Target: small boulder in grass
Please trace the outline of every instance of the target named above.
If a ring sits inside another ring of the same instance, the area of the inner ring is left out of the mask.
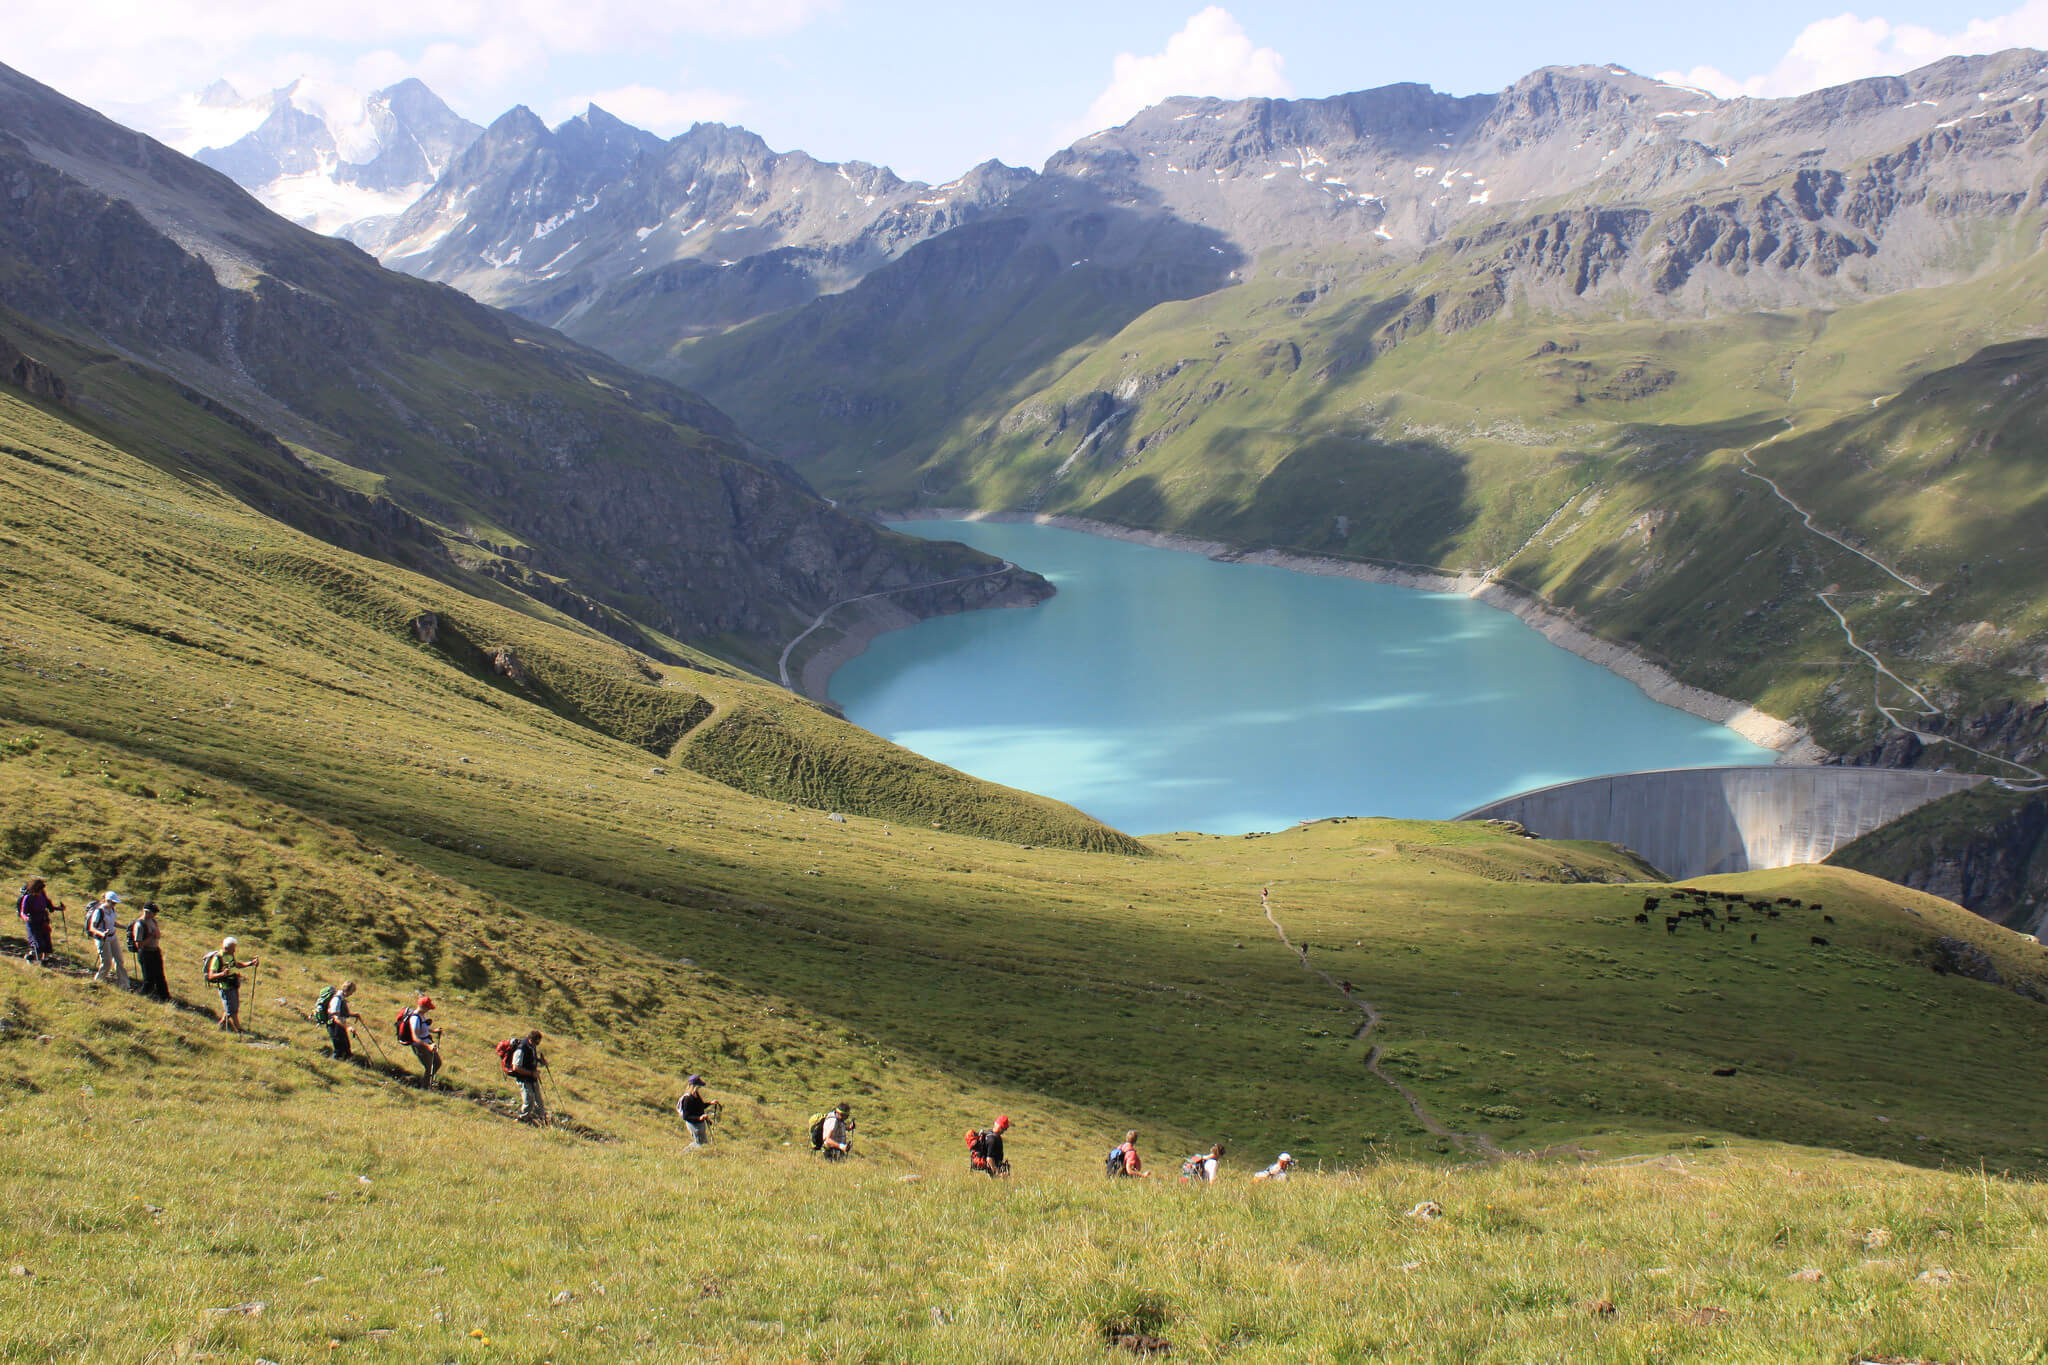
[[[1602,1297],[1589,1302],[1585,1306],[1586,1311],[1593,1316],[1601,1318],[1606,1318],[1614,1316],[1618,1310],[1611,1299]]]
[[[1160,1355],[1169,1354],[1172,1349],[1171,1343],[1165,1338],[1142,1333],[1123,1334],[1115,1339],[1115,1345],[1134,1354],[1147,1355]]]
[[[551,1300],[552,1305],[557,1307],[564,1306],[574,1301],[577,1296],[571,1291],[565,1289],[557,1293]]]
[[[1945,1286],[1953,1283],[1960,1278],[1956,1273],[1941,1267],[1932,1267],[1922,1272],[1916,1279],[1916,1283],[1933,1286]]]
[[[1425,1200],[1417,1203],[1406,1212],[1405,1217],[1422,1221],[1430,1221],[1442,1218],[1444,1210],[1436,1201]]]
[[[1874,1227],[1865,1231],[1862,1237],[1862,1244],[1867,1249],[1875,1250],[1885,1248],[1892,1242],[1892,1234],[1889,1229],[1881,1227]]]
[[[1800,1283],[1818,1283],[1825,1278],[1825,1273],[1817,1268],[1806,1268],[1792,1273],[1787,1277],[1789,1282]]]

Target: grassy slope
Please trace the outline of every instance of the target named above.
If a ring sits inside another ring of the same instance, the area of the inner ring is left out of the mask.
[[[817,809],[750,795],[687,770],[727,712],[774,711],[769,743],[720,751],[734,779],[779,794],[795,728],[849,790],[860,761],[841,724],[742,680],[657,667],[589,634],[545,626],[307,540],[77,435],[44,412],[14,404],[11,446],[46,450],[41,465],[11,459],[0,705],[17,722],[53,728],[6,770],[43,793],[7,806],[13,860],[57,873],[73,898],[92,890],[65,861],[75,827],[126,829],[97,872],[143,890],[181,888],[179,863],[144,819],[193,793],[252,827],[298,810],[441,879],[455,899],[513,907],[667,960],[687,955],[745,988],[826,1012],[865,1035],[953,1072],[1195,1129],[1216,1123],[1212,1093],[1242,1086],[1230,1133],[1352,1161],[1368,1142],[1432,1148],[1391,1092],[1361,1074],[1355,1012],[1279,950],[1255,894],[1270,882],[1297,937],[1328,945],[1334,971],[1386,981],[1389,1045],[1516,1052],[1459,1070],[1479,1087],[1502,1085],[1526,1117],[1496,1125],[1502,1141],[1538,1143],[1612,1126],[1621,1134],[1712,1126],[1921,1158],[1977,1152],[2022,1162],[2040,1141],[2026,1101],[2003,1117],[1912,1099],[1937,1055],[1998,1028],[2036,1029],[2033,1006],[1908,965],[1901,945],[1843,930],[1843,951],[1815,957],[1792,928],[1767,935],[1758,967],[1721,945],[1649,941],[1627,922],[1638,892],[1551,884],[1587,876],[1624,881],[1642,873],[1607,849],[1530,843],[1485,828],[1349,821],[1256,840],[1164,835],[1153,857],[1044,848],[1054,833],[1084,845],[1105,836],[1075,815],[931,768],[910,790],[919,819],[827,818]],[[313,922],[324,899],[299,893],[318,879],[250,871],[232,894],[177,891],[237,931]],[[1865,1061],[1859,1005],[1881,1022],[1904,992],[1943,1002],[1927,1053],[1892,1047]],[[1518,1018],[1478,1017],[1456,992],[1532,961],[1561,992]],[[1814,1106],[1810,1080],[1846,1068],[1931,1140],[1925,1150],[1839,1106]],[[1594,987],[1612,1002],[1615,1054],[1566,1065],[1558,1032],[1584,1033],[1574,1000]],[[1761,1053],[1741,1019],[1806,1018],[1802,1031],[1846,1040],[1794,1058]],[[1831,872],[1826,898],[1893,920],[1894,889]],[[84,775],[141,813],[42,814]],[[528,668],[526,685],[463,668],[465,642],[480,653],[510,644]],[[386,969],[442,988],[462,982],[458,963],[394,955]],[[637,743],[698,712],[714,706],[665,763]],[[422,604],[441,614],[444,647],[429,650],[404,630]],[[1452,1118],[1496,1102],[1460,1080],[1441,1089]],[[1987,1058],[1944,1070],[1991,1094],[2001,1062]],[[1732,1087],[1703,1082],[1702,1073],[1732,1058],[1748,1068]],[[1995,941],[1999,932],[1971,921],[1954,932]],[[1702,951],[1721,966],[1695,981]]]
[[[1982,244],[1981,256],[2019,260],[1969,283],[1905,293],[1851,307],[1676,321],[1623,301],[1604,316],[1562,316],[1521,302],[1465,330],[1400,330],[1408,302],[1442,285],[1443,260],[1389,268],[1334,255],[1271,256],[1245,285],[1155,308],[1100,345],[1082,345],[986,389],[913,433],[890,428],[892,457],[878,458],[859,426],[795,412],[806,471],[825,492],[875,505],[1027,506],[1295,551],[1497,572],[1668,664],[1689,680],[1807,722],[1830,747],[1857,747],[1883,727],[1868,702],[1872,674],[1812,592],[1836,583],[1853,621],[1904,652],[1894,664],[1963,712],[2001,698],[2042,696],[2041,666],[2026,653],[2047,602],[2048,546],[2026,531],[2048,491],[2023,439],[2029,410],[2016,393],[1972,353],[2037,331],[2048,271],[2014,241]],[[1945,588],[1903,628],[1889,628],[1885,576],[1811,533],[1740,468],[1739,451],[1784,434],[1789,420],[1798,430],[1759,457],[1834,530]],[[1135,383],[1142,392],[1130,416],[1059,476],[1083,433],[1055,430],[1058,410]],[[1983,618],[2007,631],[1998,648],[1959,658],[1944,637]],[[714,388],[714,395],[751,420],[753,390]],[[1972,443],[1994,398],[2007,408],[1987,425],[2010,439]],[[1949,460],[1963,446],[1973,456],[1959,473]]]
[[[1828,868],[1751,876],[1730,883],[1827,902],[1834,948],[1808,946],[1810,913],[1747,938],[1638,929],[1641,868],[1609,848],[1528,841],[1489,827],[1346,819],[1263,837],[1155,836],[1149,857],[1012,844],[857,814],[845,822],[703,778],[685,765],[723,711],[769,704],[754,683],[652,664],[567,623],[550,624],[314,542],[83,434],[49,411],[6,398],[0,557],[0,847],[10,868],[47,875],[74,907],[105,883],[166,902],[176,989],[194,997],[199,946],[230,931],[267,958],[254,1018],[284,1049],[219,1045],[203,1021],[4,965],[10,1091],[0,1101],[11,1181],[40,1180],[4,1225],[38,1278],[9,1282],[0,1328],[50,1358],[350,1343],[406,1360],[477,1325],[537,1359],[558,1316],[587,1355],[601,1336],[734,1342],[762,1358],[851,1353],[857,1340],[942,1359],[1049,1343],[1053,1354],[1091,1351],[1091,1323],[1158,1292],[1182,1341],[1274,1359],[1445,1342],[1469,1358],[1524,1358],[1529,1341],[1566,1332],[1588,1358],[1639,1359],[1645,1349],[1751,1359],[1794,1327],[1815,1347],[2011,1342],[1997,1257],[2025,1271],[2039,1210],[2019,1188],[1873,1167],[1855,1185],[1799,1154],[1709,1171],[1440,1173],[1398,1163],[1448,1152],[1364,1066],[1358,1011],[1281,947],[1258,905],[1260,886],[1310,959],[1380,1005],[1387,1066],[1447,1122],[1519,1149],[1567,1141],[1604,1158],[1783,1140],[1936,1164],[2048,1167],[2048,1103],[2016,1077],[2048,1041],[2048,1008],[1914,963],[1937,933],[1980,942],[2012,974],[2042,975],[2041,951],[1936,900]],[[1136,1122],[1170,1158],[1215,1134],[1260,1161],[1284,1145],[1313,1165],[1397,1164],[1303,1193],[1264,1219],[1232,1192],[1214,1205],[1122,1202],[1097,1179],[967,1195],[895,1183],[901,1164],[952,1171],[960,1128],[1001,1107],[1017,1116],[1026,1173],[1091,1172],[1105,1136]],[[358,975],[373,1028],[412,990],[432,990],[454,1030],[453,1098],[424,1098],[320,1061],[281,1010],[338,972]],[[553,1035],[560,1105],[607,1144],[516,1131],[463,1096],[500,1088],[487,1045],[530,1019]],[[692,1176],[673,1167],[672,1089],[694,1067],[734,1102],[728,1138],[769,1157]],[[819,1183],[775,1155],[813,1107],[851,1095],[877,1162]],[[931,773],[922,809],[1036,844],[1053,808]],[[1897,1224],[1913,1259],[1872,1269],[1850,1236],[1862,1222]],[[111,1316],[65,1290],[113,1251],[123,1267]],[[789,1275],[801,1223],[850,1263],[829,1277]],[[822,712],[775,703],[841,771],[851,761]],[[1978,1278],[1947,1296],[1913,1289],[1909,1277],[1937,1254]],[[136,1120],[166,1158],[143,1180],[124,1174]],[[702,698],[716,707],[665,762],[650,752]],[[1427,1195],[1453,1210],[1440,1234],[1389,1213]],[[254,1214],[211,1216],[215,1187],[239,1172]],[[1839,1278],[1817,1290],[1782,1283],[1792,1261],[1825,1261]],[[525,684],[472,666],[502,644],[521,656]],[[1567,1269],[1535,1228],[1599,1246]],[[779,740],[753,759],[762,790],[788,774]],[[1734,1299],[1733,1326],[1688,1324],[1681,1311]],[[1571,1307],[1598,1292],[1627,1306],[1605,1327]],[[546,1299],[596,1282],[626,1289],[558,1311]],[[448,632],[430,649],[404,627],[425,606]],[[1253,1237],[1252,1268],[1194,1250]],[[1393,1267],[1412,1261],[1451,1269],[1413,1290]],[[274,1306],[259,1320],[203,1312],[256,1298]],[[398,1264],[446,1265],[449,1277],[393,1281]],[[962,1332],[930,1330],[938,1291]]]
[[[670,1126],[605,1110],[614,1083],[629,1108],[639,1075],[558,1043],[559,1088],[623,1142],[516,1129],[478,1106],[366,1080],[306,1051],[228,1045],[200,1021],[0,964],[10,1096],[0,1112],[0,1141],[27,1157],[4,1167],[8,1261],[33,1273],[0,1280],[0,1353],[19,1361],[188,1359],[511,1360],[1100,1359],[1106,1329],[1157,1331],[1184,1357],[1271,1361],[1319,1359],[1827,1362],[1895,1353],[1906,1358],[2022,1360],[2041,1347],[2032,1293],[2042,1274],[2048,1203],[2036,1186],[1753,1146],[1615,1167],[1510,1166],[1452,1171],[1400,1163],[1268,1189],[1232,1182],[1210,1192],[1102,1182],[1028,1117],[1013,1146],[1019,1173],[1007,1187],[967,1181],[947,1162],[915,1160],[921,1183],[891,1159],[824,1169],[789,1154],[738,1115],[711,1156],[686,1156]],[[1433,1223],[1403,1216],[1423,1199],[1445,1210]]]

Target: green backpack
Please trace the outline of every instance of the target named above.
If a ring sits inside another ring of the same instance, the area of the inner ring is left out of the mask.
[[[328,1023],[328,1010],[333,999],[337,993],[337,987],[330,985],[320,992],[308,1020],[317,1025],[324,1025]]]

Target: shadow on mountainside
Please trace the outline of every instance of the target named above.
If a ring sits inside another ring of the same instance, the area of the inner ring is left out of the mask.
[[[1020,212],[967,224],[920,244],[846,291],[691,346],[670,370],[734,413],[747,428],[799,462],[864,459],[876,450],[927,449],[981,410],[997,411],[1049,378],[1041,369],[1076,348],[1108,338],[1159,303],[1200,296],[1229,284],[1246,259],[1221,233],[1138,205],[1108,202],[1085,183],[1060,181],[1041,190],[1037,213]]]

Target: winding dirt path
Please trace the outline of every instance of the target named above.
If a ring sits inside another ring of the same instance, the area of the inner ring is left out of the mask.
[[[1992,784],[2016,792],[2048,791],[2048,775],[2020,762],[1975,747],[1941,734],[1923,730],[1886,704],[1881,693],[1887,678],[1919,702],[1921,718],[1948,718],[1943,710],[1857,640],[1846,616],[1823,590],[1813,594],[1840,624],[1849,647],[1869,660],[1876,673],[1872,705],[1892,726],[1910,734],[1924,744],[1945,744],[2025,774],[2025,779],[1992,776]],[[1870,554],[1818,526],[1812,514],[1786,493],[1774,479],[1758,470],[1752,458],[1754,452],[1791,434],[1794,426],[1786,418],[1786,431],[1741,452],[1742,473],[1767,485],[1784,505],[1799,515],[1806,530],[1863,559],[1913,592],[1927,597],[1932,591]]]
[[[830,616],[842,606],[891,595],[989,578],[1014,570],[1017,566],[1006,559],[998,569],[987,572],[875,592],[835,602],[819,613],[809,626],[786,645],[778,661],[779,681],[783,687],[793,689],[789,669],[789,660],[796,647],[812,633],[822,626]]]
[[[1462,1151],[1475,1152],[1488,1160],[1502,1160],[1511,1156],[1484,1132],[1458,1132],[1437,1119],[1413,1091],[1386,1073],[1381,1067],[1382,1047],[1369,1043],[1365,1066],[1369,1073],[1400,1095],[1418,1122],[1430,1133],[1449,1140]],[[1306,951],[1293,943],[1273,911],[1268,892],[1261,890],[1262,908],[1282,944],[1297,955],[1304,970],[1320,977],[1362,1013],[1364,1020],[1352,1037],[1365,1042],[1381,1022],[1381,1014],[1374,1003],[1358,994],[1344,992],[1342,985],[1328,973],[1310,964]]]

